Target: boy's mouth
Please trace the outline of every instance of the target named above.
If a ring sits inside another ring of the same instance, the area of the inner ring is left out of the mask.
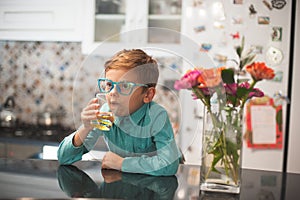
[[[118,107],[119,106],[119,102],[115,101],[110,101],[110,106],[113,107]]]

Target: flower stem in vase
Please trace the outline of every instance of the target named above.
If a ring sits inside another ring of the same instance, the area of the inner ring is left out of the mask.
[[[235,49],[239,59],[235,62],[238,64],[238,74],[235,69],[224,66],[217,68],[204,68],[200,66],[193,69],[188,70],[180,79],[175,81],[174,88],[178,90],[183,89],[187,89],[192,91],[193,100],[199,100],[204,104],[205,110],[203,123],[202,154],[202,162],[200,176],[200,190],[203,191],[232,193],[237,194],[240,192],[241,180],[241,169],[242,139],[244,106],[248,100],[254,97],[263,97],[264,93],[259,89],[254,87],[257,82],[264,80],[270,80],[274,78],[275,74],[273,69],[266,66],[265,62],[258,62],[254,61],[256,55],[252,50],[244,52],[245,40],[243,36],[241,44]],[[245,72],[251,75],[252,81],[240,78],[241,72]]]

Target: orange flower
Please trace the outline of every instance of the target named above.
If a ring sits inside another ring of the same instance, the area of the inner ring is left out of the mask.
[[[222,68],[218,68],[202,69],[201,72],[200,76],[198,78],[198,82],[200,83],[200,87],[214,87],[219,85],[222,81],[221,73],[224,68],[225,67],[220,67]]]
[[[247,66],[246,67],[246,71],[249,72],[254,80],[259,81],[265,79],[273,79],[275,75],[274,70],[266,66],[264,62],[253,62],[253,63]]]

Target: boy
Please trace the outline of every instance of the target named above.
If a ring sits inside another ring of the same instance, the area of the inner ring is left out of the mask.
[[[71,164],[81,159],[83,155],[92,149],[99,137],[103,135],[108,146],[109,150],[103,157],[102,164],[102,169],[114,169],[131,173],[139,173],[160,176],[174,175],[177,171],[179,163],[180,153],[176,144],[171,124],[164,108],[152,101],[156,91],[155,87],[158,80],[159,75],[157,62],[140,49],[120,51],[105,63],[105,78],[97,80],[100,92],[105,93],[107,104],[104,104],[99,111],[100,106],[95,98],[91,100],[81,113],[82,126],[74,133],[66,137],[61,143],[58,150],[58,159],[61,164]],[[112,112],[115,118],[113,125],[109,131],[102,131],[93,127],[90,122],[97,119],[97,115],[101,112]]]

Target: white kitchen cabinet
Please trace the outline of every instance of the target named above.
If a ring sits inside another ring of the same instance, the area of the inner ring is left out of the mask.
[[[82,0],[25,0],[27,1],[19,0],[0,0],[0,39],[3,40],[36,41],[82,41],[82,24],[83,2]]]
[[[180,43],[181,19],[181,0],[117,0],[110,1],[106,0],[88,0],[85,2],[84,23],[84,30],[82,46],[82,50],[84,54],[90,53],[101,44],[101,48],[98,49],[102,55],[106,54],[110,55],[116,52],[122,43],[131,44],[139,44],[139,46],[150,44],[172,44],[172,45]],[[170,33],[166,34],[161,34],[161,31],[157,31],[157,29],[147,29],[150,27],[162,28],[162,32],[166,29],[174,30]]]

